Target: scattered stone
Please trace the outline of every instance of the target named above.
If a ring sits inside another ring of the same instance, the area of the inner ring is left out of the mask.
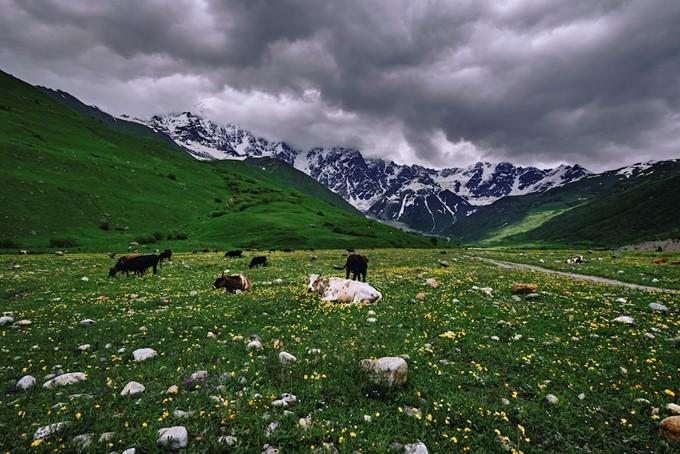
[[[449,262],[445,260],[440,260],[439,263],[441,267],[449,267]]]
[[[79,350],[84,352],[89,350],[91,347],[91,345],[89,344],[83,344],[79,346],[78,349]]]
[[[168,428],[162,428],[158,430],[158,445],[176,449],[186,448],[188,444],[188,432],[184,426],[175,426]]]
[[[660,426],[660,434],[672,440],[680,441],[680,416],[670,416],[661,421]]]
[[[428,450],[424,443],[420,442],[404,445],[403,450],[404,448],[404,454],[428,454]]]
[[[273,446],[268,444],[265,444],[263,447],[263,451],[262,449],[261,454],[279,454],[279,450]]]
[[[495,336],[490,336],[490,339],[496,341],[500,341],[500,338],[499,337],[494,335]]]
[[[82,435],[75,436],[72,441],[73,444],[79,449],[87,449],[92,444],[93,440],[93,434],[80,434]]]
[[[651,405],[651,402],[649,400],[642,398],[638,398],[634,400],[636,401],[634,402],[638,403],[642,403],[646,404]]]
[[[27,390],[35,386],[36,382],[36,380],[33,376],[29,375],[26,375],[19,380],[16,385],[16,389],[25,390]]]
[[[295,356],[287,352],[283,351],[279,353],[279,360],[282,365],[288,365],[293,363],[298,360]]]
[[[530,293],[532,294],[527,294],[525,298],[527,300],[535,300],[540,298],[541,296],[540,294],[536,293]]]
[[[403,358],[397,357],[383,357],[378,359],[365,359],[360,362],[361,367],[367,372],[371,381],[375,384],[390,387],[400,386],[405,384],[407,380],[408,370],[408,364]]]
[[[52,424],[45,426],[39,427],[34,434],[33,439],[36,440],[43,440],[47,439],[53,435],[63,430],[68,426],[68,422],[60,422]]]
[[[145,386],[135,381],[129,381],[131,382],[127,383],[123,389],[120,394],[121,396],[132,395],[144,392],[145,390]]]
[[[371,323],[372,324],[377,322],[377,319],[374,317],[370,317],[366,319],[367,323]]]
[[[655,338],[654,334],[647,332],[644,335],[644,337],[651,340],[655,339]]]
[[[649,307],[650,310],[660,312],[666,312],[669,310],[668,307],[660,303],[650,303],[648,307]]]
[[[556,396],[552,394],[548,394],[545,398],[551,404],[557,404],[559,400]]]
[[[307,350],[307,354],[311,356],[321,355],[321,350],[317,348],[311,348]]]
[[[167,388],[166,393],[169,394],[177,394],[179,391],[179,389],[177,385],[171,385],[171,386]]]
[[[295,395],[288,393],[283,393],[280,398],[272,402],[271,405],[277,407],[281,407],[285,408],[291,405],[297,401],[297,397]]]
[[[100,435],[100,436],[98,440],[99,443],[105,443],[111,441],[112,441],[115,436],[115,432],[105,432]]]
[[[372,417],[369,415],[364,415],[363,420],[364,418],[364,422],[369,423],[372,421]]]
[[[418,292],[415,297],[418,301],[423,301],[425,299],[426,295],[426,293],[424,292]]]
[[[13,317],[9,316],[4,316],[0,317],[0,327],[8,324],[12,324],[14,321]]]
[[[211,331],[210,330],[207,334],[207,338],[215,338],[217,337],[216,334]]]
[[[80,325],[83,326],[91,326],[95,324],[96,322],[95,320],[91,319],[85,319],[80,321]]]
[[[128,448],[121,453],[124,454],[136,454],[136,449],[134,448]]]
[[[182,382],[187,387],[193,387],[196,385],[201,384],[207,380],[208,374],[207,370],[200,370],[193,373]]]
[[[513,283],[511,289],[511,293],[516,294],[533,294],[537,292],[537,285],[533,284]]]
[[[406,405],[404,405],[403,410],[405,415],[410,417],[414,417],[420,419],[422,416],[422,411],[418,408]]]
[[[218,438],[218,442],[222,444],[227,444],[225,445],[234,447],[233,446],[237,445],[238,441],[237,437],[233,436],[221,436]]]
[[[82,277],[81,280],[83,282],[88,282],[89,280],[89,278],[87,277]]]
[[[581,393],[576,397],[580,400],[584,400],[586,396],[585,393]]]
[[[187,418],[193,415],[193,412],[189,412],[178,409],[177,409],[173,411],[173,417],[177,419],[182,419]]]
[[[158,356],[157,352],[153,349],[149,348],[143,348],[135,350],[132,354],[134,361],[138,362],[143,361],[154,358]]]
[[[13,326],[21,327],[28,326],[32,324],[32,321],[28,319],[23,319],[14,323]]]
[[[617,323],[628,324],[632,324],[634,323],[634,319],[632,317],[628,316],[620,316],[611,320],[611,322]]]
[[[670,403],[666,405],[666,409],[673,413],[678,414],[680,414],[680,405],[678,405],[674,403]]]
[[[258,350],[262,350],[263,346],[261,341],[259,337],[255,335],[251,336],[250,337],[250,342],[247,344],[246,349],[247,351]]]
[[[51,389],[57,386],[64,386],[74,384],[83,381],[87,378],[85,374],[80,372],[75,372],[73,373],[69,373],[63,374],[51,379],[43,384],[43,387],[47,389]]]
[[[311,416],[310,418],[309,416],[305,418],[300,418],[298,422],[298,426],[304,430],[306,430],[310,428],[312,424]]]
[[[506,398],[505,397],[501,398],[501,403],[506,406],[509,405],[510,405],[510,401]]]
[[[279,427],[280,423],[277,421],[272,421],[265,429],[264,434],[266,437],[270,437]]]
[[[436,279],[432,278],[428,278],[425,282],[425,285],[430,288],[438,288],[439,285]]]

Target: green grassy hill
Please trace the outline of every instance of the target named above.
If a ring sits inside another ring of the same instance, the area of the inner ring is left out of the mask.
[[[109,127],[106,122],[89,117],[52,98],[43,91],[0,71],[0,154],[3,164],[0,168],[0,247],[7,249],[26,248],[34,250],[56,248],[101,250],[127,248],[129,242],[136,241],[153,248],[171,247],[179,249],[245,247],[317,247],[428,246],[430,241],[363,218],[319,184],[313,184],[294,169],[283,171],[239,161],[200,162],[155,137],[123,132]]]
[[[453,225],[447,232],[457,242],[486,245],[524,244],[565,245],[570,244],[616,246],[644,240],[680,237],[680,222],[674,207],[680,206],[680,161],[663,161],[654,165],[652,171],[628,178],[609,172],[583,179],[546,192],[503,198],[490,205],[479,208],[475,214]]]

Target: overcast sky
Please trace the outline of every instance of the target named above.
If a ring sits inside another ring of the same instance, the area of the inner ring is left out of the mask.
[[[680,0],[472,0],[468,1],[280,0],[263,1],[161,0],[0,0],[0,68],[29,82],[62,89],[111,113],[146,117],[156,113],[190,110],[219,122],[231,122],[267,138],[286,141],[300,148],[337,145],[357,147],[366,155],[437,167],[463,166],[481,159],[543,166],[578,162],[596,171],[642,160],[680,157]]]

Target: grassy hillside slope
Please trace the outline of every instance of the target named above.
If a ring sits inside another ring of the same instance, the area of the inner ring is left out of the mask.
[[[490,245],[515,244],[583,244],[613,246],[650,239],[677,237],[679,233],[680,223],[673,207],[680,202],[680,187],[677,182],[680,175],[680,162],[666,161],[655,164],[653,172],[629,178],[610,172],[580,180],[546,192],[503,198],[490,205],[479,208],[475,214],[451,226],[446,232],[457,242]]]
[[[54,100],[42,91],[4,73],[0,73],[0,154],[3,165],[0,169],[0,247],[37,249],[80,246],[86,249],[123,248],[131,241],[150,243],[149,247],[172,247],[183,249],[202,247],[268,247],[425,246],[429,241],[377,223],[315,196],[312,192],[292,188],[265,170],[244,162],[200,162],[154,137],[145,138],[117,131]]]

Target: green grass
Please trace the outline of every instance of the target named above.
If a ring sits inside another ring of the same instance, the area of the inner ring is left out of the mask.
[[[145,246],[149,249],[169,247],[178,250],[241,247],[281,248],[371,246],[395,247],[412,246],[429,246],[429,240],[365,219],[339,197],[295,169],[234,161],[200,162],[155,138],[120,132],[97,120],[86,116],[54,100],[44,92],[0,72],[0,177],[1,193],[0,249],[42,251],[64,248],[71,250],[122,250],[132,241],[149,239],[157,232],[163,239]],[[167,240],[179,233],[187,240]]]
[[[179,254],[155,276],[108,279],[105,274],[112,261],[103,254],[0,256],[0,305],[19,319],[32,319],[32,325],[18,329],[0,328],[2,397],[0,404],[0,446],[13,452],[41,452],[70,450],[72,437],[84,433],[96,434],[91,452],[121,451],[132,446],[143,452],[156,452],[157,429],[180,424],[189,429],[189,452],[219,452],[218,436],[233,433],[240,441],[234,452],[259,452],[267,442],[287,452],[309,452],[327,441],[343,452],[387,452],[390,442],[410,443],[421,439],[431,452],[503,452],[497,433],[524,452],[677,452],[678,447],[658,435],[658,421],[670,413],[664,407],[680,395],[678,350],[668,339],[678,335],[680,320],[676,297],[573,281],[555,276],[495,268],[468,256],[481,252],[451,251],[445,255],[433,250],[384,249],[359,251],[370,256],[368,281],[382,292],[385,298],[373,307],[324,304],[305,291],[305,276],[311,272],[332,273],[332,265],[344,261],[340,251],[316,251],[320,259],[311,263],[307,252],[270,254],[270,267],[247,271],[247,259],[226,260],[219,254]],[[389,392],[369,386],[357,363],[363,358],[408,354],[409,378],[405,388]],[[209,286],[223,268],[244,272],[253,282],[253,292],[231,296]],[[86,381],[63,389],[43,390],[43,376],[56,370],[88,373]],[[68,430],[32,449],[30,440],[37,427],[60,421],[69,421]],[[509,292],[512,282],[536,282],[542,297],[536,301],[514,300]],[[209,380],[203,388],[182,389],[182,380],[196,370],[208,370]],[[283,392],[293,392],[298,399],[286,417],[270,403]],[[38,378],[38,387],[26,393],[13,393],[13,382],[27,373]],[[266,348],[259,354],[246,353],[244,341],[232,338],[259,334]],[[132,349],[153,347],[161,357],[141,364],[131,361]],[[147,391],[132,398],[118,395],[130,379],[144,383]],[[292,367],[284,368],[276,359],[281,348],[299,358]],[[270,438],[265,437],[266,414],[282,425]],[[620,326],[609,322],[621,314],[635,317],[634,326]],[[407,417],[400,409],[405,405],[420,407],[422,419]],[[650,302],[662,302],[671,309],[666,315],[647,310]],[[95,443],[104,431],[117,432],[110,445]],[[195,412],[190,418],[176,421],[171,414],[176,409]],[[311,414],[312,426],[307,431],[298,427],[298,419]],[[439,289],[426,289],[422,283],[431,276],[440,281]],[[94,318],[97,324],[86,329],[78,324],[84,318]],[[180,392],[170,397],[164,393],[170,385],[180,385]],[[493,287],[492,298],[472,287]],[[368,310],[376,311],[377,323],[367,323]],[[551,392],[560,399],[554,406],[544,397]],[[442,257],[450,261],[450,268],[440,268],[437,263]],[[321,357],[307,355],[309,348],[320,348]],[[413,299],[420,290],[427,293],[423,302]],[[78,351],[78,345],[91,344],[89,352]],[[215,404],[209,396],[220,396],[225,402]],[[283,280],[280,285],[266,285],[277,277]],[[649,399],[650,404],[635,402],[639,398]],[[439,336],[452,331],[454,339]],[[627,304],[614,301],[625,296]]]
[[[490,245],[501,242],[506,239],[512,236],[532,230],[543,224],[543,223],[567,210],[569,208],[553,209],[544,209],[531,211],[522,219],[516,223],[508,225],[498,230],[480,242],[483,245]]]
[[[490,249],[480,250],[475,252],[481,256],[514,262],[534,265],[555,270],[603,277],[633,283],[663,288],[680,289],[680,265],[672,265],[671,262],[680,260],[680,253],[665,253],[615,252],[604,250],[593,250],[589,253],[582,249],[542,250],[529,250],[518,248],[508,248],[504,249]],[[584,256],[585,263],[579,264],[565,264],[566,259],[573,258],[578,255]],[[664,264],[653,264],[652,259],[665,258],[669,261]]]

